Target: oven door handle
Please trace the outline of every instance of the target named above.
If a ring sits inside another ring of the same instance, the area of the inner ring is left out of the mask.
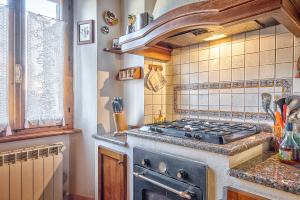
[[[133,172],[133,175],[136,177],[140,178],[157,186],[167,190],[171,192],[176,194],[182,198],[191,200],[192,197],[191,196],[188,191],[179,191],[168,186],[160,183],[144,176],[143,174],[138,174],[140,173]]]

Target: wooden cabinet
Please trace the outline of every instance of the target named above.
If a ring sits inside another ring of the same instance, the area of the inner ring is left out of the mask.
[[[269,200],[267,199],[262,197],[249,193],[236,189],[229,187],[227,190],[227,200]]]
[[[127,198],[127,159],[126,155],[103,147],[98,147],[98,184],[99,200],[126,200]]]

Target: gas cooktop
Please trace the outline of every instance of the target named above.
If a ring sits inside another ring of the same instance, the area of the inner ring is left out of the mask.
[[[144,126],[140,129],[141,131],[154,132],[160,134],[166,135],[183,138],[187,138],[197,140],[218,144],[226,144],[258,133],[262,131],[262,127],[258,125],[254,124],[247,123],[229,122],[225,122],[208,120],[190,119],[183,119],[170,122],[166,121],[166,122],[151,124]]]

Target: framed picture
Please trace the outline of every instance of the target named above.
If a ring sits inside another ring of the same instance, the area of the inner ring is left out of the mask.
[[[77,43],[78,45],[89,44],[94,43],[94,20],[84,20],[86,21],[81,21],[77,23]]]

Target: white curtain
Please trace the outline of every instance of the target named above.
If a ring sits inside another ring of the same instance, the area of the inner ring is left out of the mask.
[[[8,126],[9,122],[8,113],[9,113],[8,106],[8,91],[9,84],[8,86],[9,65],[9,14],[9,10],[8,8],[4,6],[0,6],[0,132],[1,132],[5,131]]]
[[[64,22],[52,19],[28,12],[27,19],[26,34],[26,84],[25,117],[25,127],[27,128],[33,126],[43,126],[62,125],[64,122],[64,48]]]

